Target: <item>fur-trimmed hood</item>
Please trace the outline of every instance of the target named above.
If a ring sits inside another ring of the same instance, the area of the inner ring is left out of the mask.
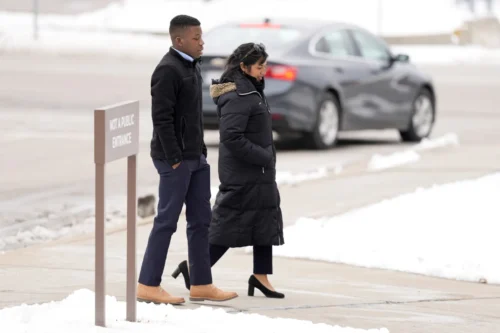
[[[252,80],[238,72],[233,79],[212,79],[212,83],[210,87],[210,95],[216,104],[218,98],[225,94],[235,91],[239,95],[245,95],[251,92],[257,91],[256,85],[250,81]],[[264,81],[262,81],[262,90],[264,86]]]
[[[235,82],[231,82],[221,83],[213,82],[213,83],[210,87],[210,96],[214,99],[215,99],[223,95],[223,94],[237,90],[236,84]]]
[[[210,86],[210,95],[216,105],[221,106],[225,104],[228,101],[238,96],[247,95],[253,92],[259,92],[255,84],[251,82],[251,80],[245,76],[237,73],[233,79],[212,79],[212,83]],[[262,88],[264,87],[264,83],[262,80]],[[259,94],[263,95],[262,90]]]

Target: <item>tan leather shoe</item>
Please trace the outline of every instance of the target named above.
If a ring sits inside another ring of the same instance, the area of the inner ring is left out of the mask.
[[[227,292],[223,291],[212,284],[207,285],[191,285],[190,292],[190,301],[216,301],[218,302],[227,301],[238,297],[238,294],[234,292]]]
[[[168,304],[177,305],[181,304],[185,302],[184,298],[172,296],[167,292],[160,286],[147,286],[139,283],[137,287],[137,301],[142,302],[160,304]]]

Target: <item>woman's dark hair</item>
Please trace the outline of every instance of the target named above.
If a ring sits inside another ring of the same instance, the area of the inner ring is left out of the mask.
[[[242,72],[241,70],[240,63],[243,63],[245,67],[249,70],[251,66],[257,63],[262,64],[267,60],[268,56],[265,50],[265,46],[263,44],[249,43],[245,43],[236,48],[227,60],[226,66],[224,71],[221,77],[221,82],[229,81],[233,81],[236,75]]]

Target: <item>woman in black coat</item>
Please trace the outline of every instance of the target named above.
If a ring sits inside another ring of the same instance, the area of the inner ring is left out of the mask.
[[[280,207],[280,197],[276,181],[276,153],[273,140],[271,112],[264,94],[264,78],[266,71],[268,54],[262,44],[247,43],[239,46],[228,59],[225,71],[219,80],[213,80],[210,90],[210,94],[217,106],[220,124],[219,162],[218,166],[220,185],[213,210],[209,234],[211,262],[212,266],[222,257],[229,248],[253,246],[254,266],[254,274],[250,276],[248,294],[253,297],[255,287],[268,297],[283,298],[283,294],[275,291],[268,279],[268,275],[273,273],[272,254],[272,246],[284,245],[282,215]],[[186,260],[179,265],[173,276],[177,277],[181,272],[189,290],[189,279]]]

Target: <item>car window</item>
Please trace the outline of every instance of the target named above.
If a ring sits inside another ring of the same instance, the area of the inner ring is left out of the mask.
[[[205,46],[212,50],[221,53],[230,53],[242,43],[249,42],[263,43],[268,50],[280,49],[288,44],[297,40],[303,35],[302,31],[292,27],[283,26],[265,25],[242,24],[240,25],[226,25],[215,27],[204,35]]]
[[[364,32],[360,31],[353,30],[352,33],[353,37],[358,45],[362,56],[367,59],[383,61],[389,61],[389,54],[385,46],[378,40],[374,37]]]
[[[320,53],[324,53],[333,56],[341,57],[344,56],[351,56],[355,54],[354,50],[352,46],[349,41],[349,38],[346,32],[342,30],[335,30],[327,33],[321,37],[318,41],[315,46],[315,51]]]

